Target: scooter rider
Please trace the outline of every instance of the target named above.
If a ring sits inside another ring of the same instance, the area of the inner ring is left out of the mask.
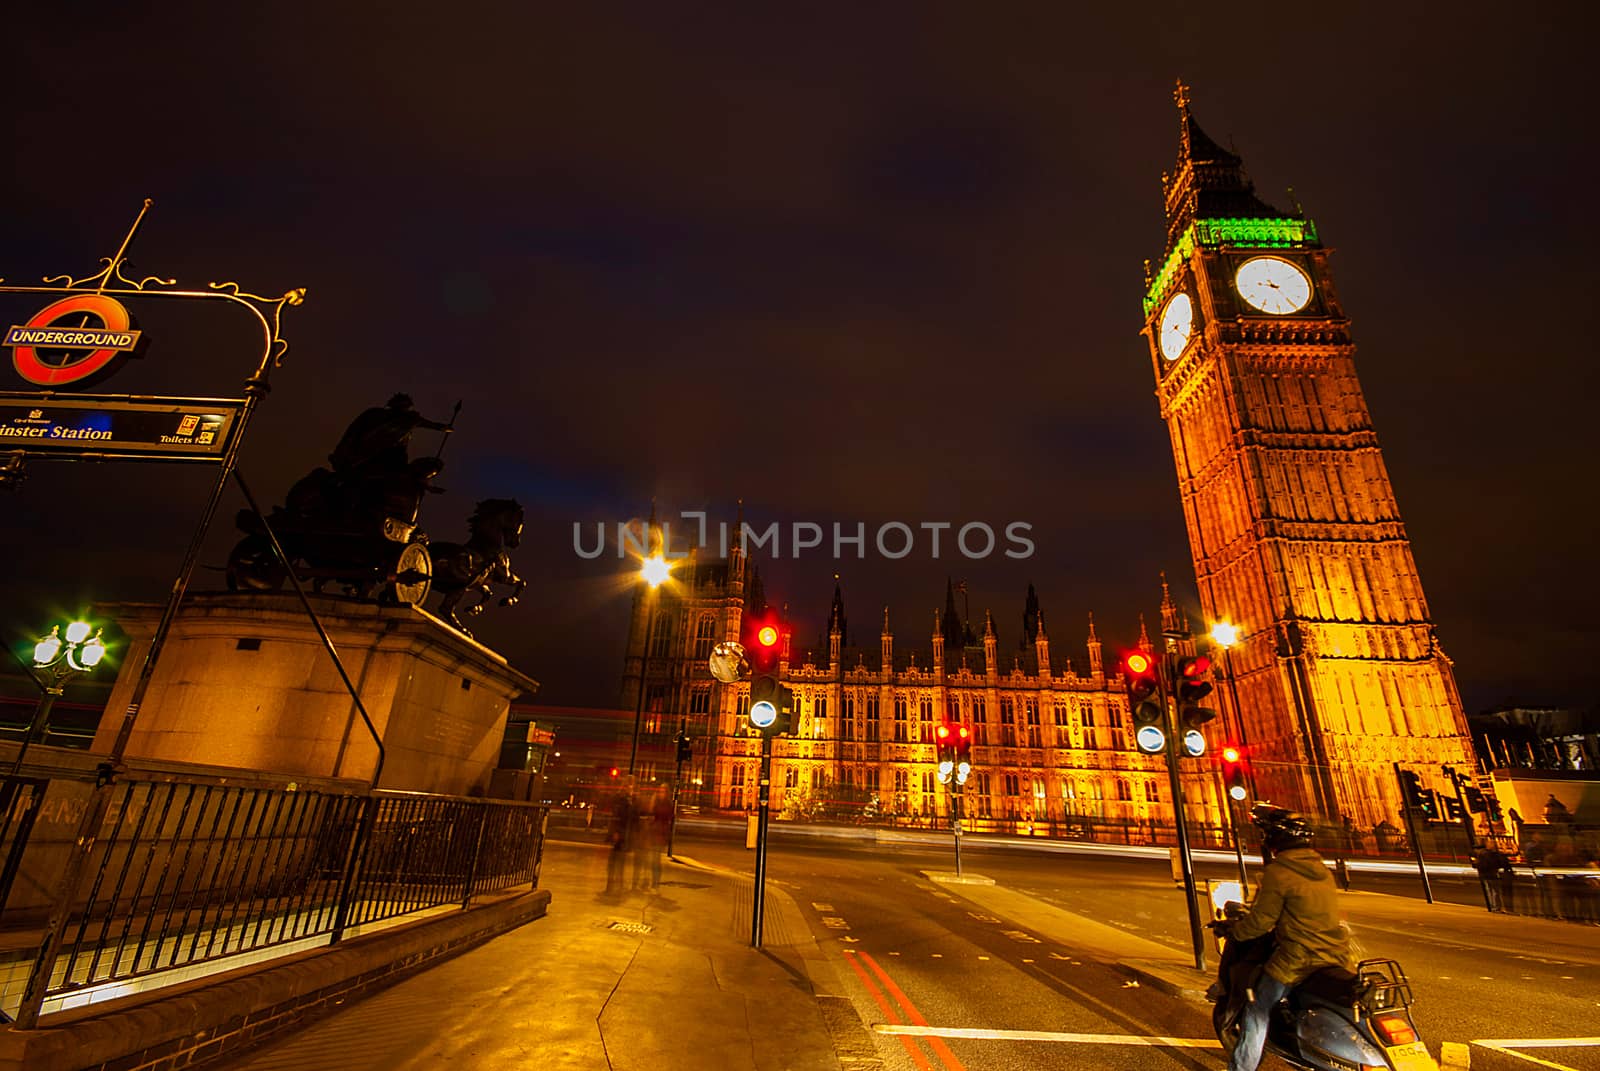
[[[1229,1063],[1230,1071],[1255,1071],[1262,1056],[1271,1010],[1297,985],[1319,969],[1337,966],[1353,970],[1355,966],[1347,932],[1338,918],[1336,886],[1321,856],[1311,848],[1311,830],[1304,817],[1262,802],[1252,809],[1251,819],[1262,831],[1266,852],[1270,853],[1254,902],[1244,915],[1221,927],[1223,935],[1239,942],[1274,933],[1274,950],[1254,984],[1252,998],[1241,1014],[1241,1037]]]

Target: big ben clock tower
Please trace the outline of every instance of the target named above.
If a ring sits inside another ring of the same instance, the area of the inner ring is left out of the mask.
[[[1380,820],[1396,821],[1401,805],[1392,764],[1401,761],[1439,785],[1441,763],[1470,769],[1465,722],[1450,663],[1440,648],[1356,372],[1350,326],[1333,285],[1328,256],[1311,221],[1258,200],[1237,156],[1216,144],[1197,126],[1180,82],[1180,149],[1175,173],[1165,177],[1166,255],[1148,281],[1143,305],[1161,415],[1170,433],[1202,608],[1209,621],[1231,621],[1242,638],[1230,652],[1257,796],[1369,829]]]

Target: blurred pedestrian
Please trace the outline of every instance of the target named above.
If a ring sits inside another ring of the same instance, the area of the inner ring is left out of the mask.
[[[631,866],[633,889],[647,889],[645,866],[645,856],[653,851],[652,837],[649,828],[648,799],[647,794],[637,789],[632,798],[633,812],[631,818],[628,849]]]
[[[607,868],[607,893],[627,890],[626,864],[633,844],[636,815],[633,803],[627,792],[619,792],[612,801],[607,834],[610,846]]]
[[[1507,910],[1506,900],[1503,882],[1506,873],[1510,871],[1510,859],[1505,853],[1491,846],[1484,846],[1475,853],[1474,865],[1478,873],[1483,890],[1487,909],[1491,912],[1502,912]]]
[[[652,864],[652,884],[658,889],[661,883],[662,859],[667,853],[672,836],[673,824],[675,820],[675,805],[669,791],[661,791],[657,796],[652,813],[651,833],[653,842],[651,846]]]
[[[1561,918],[1571,921],[1582,921],[1585,914],[1586,877],[1580,874],[1563,873],[1556,876],[1556,898],[1555,911]],[[1544,859],[1547,866],[1564,870],[1575,869],[1584,865],[1584,861],[1572,837],[1562,837]]]

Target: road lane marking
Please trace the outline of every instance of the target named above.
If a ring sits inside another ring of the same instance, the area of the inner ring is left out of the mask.
[[[886,990],[906,1013],[906,1017],[912,1025],[924,1028],[928,1027],[928,1023],[909,998],[889,976],[885,970],[867,953],[863,952],[860,958],[865,960],[869,968],[876,974]],[[930,1047],[943,1063],[949,1071],[965,1071],[964,1065],[959,1061],[940,1037],[931,1035],[928,1042]]]
[[[812,905],[814,909],[820,913],[827,914],[833,913],[835,909],[831,904],[817,902],[813,902]]]
[[[900,1019],[881,990],[860,965],[860,960],[866,953],[847,959],[884,1015],[892,1024],[899,1024]],[[913,1037],[903,1037],[900,1039],[920,1071],[931,1071],[931,1065]]]
[[[873,1024],[874,1031],[888,1035],[981,1040],[1003,1040],[1036,1041],[1096,1045],[1115,1045],[1199,1049],[1221,1049],[1221,1043],[1214,1039],[1112,1034],[1096,1034],[1019,1030],[999,1030],[976,1028],[958,1028],[892,1024]]]
[[[1522,1049],[1561,1048],[1576,1048],[1600,1046],[1600,1037],[1577,1037],[1571,1038],[1515,1039],[1487,1039],[1475,1040],[1470,1043],[1504,1055],[1556,1071],[1578,1071],[1569,1066],[1542,1059],[1517,1050]]]
[[[851,928],[843,917],[830,916],[821,917],[821,922],[827,927],[831,929],[842,930],[847,930]]]
[[[1510,1048],[1493,1045],[1487,1045],[1480,1042],[1472,1042],[1491,1051],[1556,1071],[1579,1071],[1569,1066],[1556,1063],[1522,1053]]]

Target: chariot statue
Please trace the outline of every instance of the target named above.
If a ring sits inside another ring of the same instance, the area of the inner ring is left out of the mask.
[[[429,593],[433,571],[427,536],[417,523],[424,495],[441,491],[431,483],[442,470],[443,437],[434,457],[409,458],[409,440],[417,429],[439,430],[448,436],[454,424],[429,420],[416,411],[409,396],[396,393],[385,406],[367,409],[350,424],[329,458],[330,467],[318,467],[290,487],[283,506],[275,507],[266,520],[300,575],[320,594],[331,582],[349,596],[398,604],[421,604]],[[249,509],[239,511],[235,525],[246,534],[230,552],[226,575],[230,590],[277,590],[287,578],[259,516]]]

